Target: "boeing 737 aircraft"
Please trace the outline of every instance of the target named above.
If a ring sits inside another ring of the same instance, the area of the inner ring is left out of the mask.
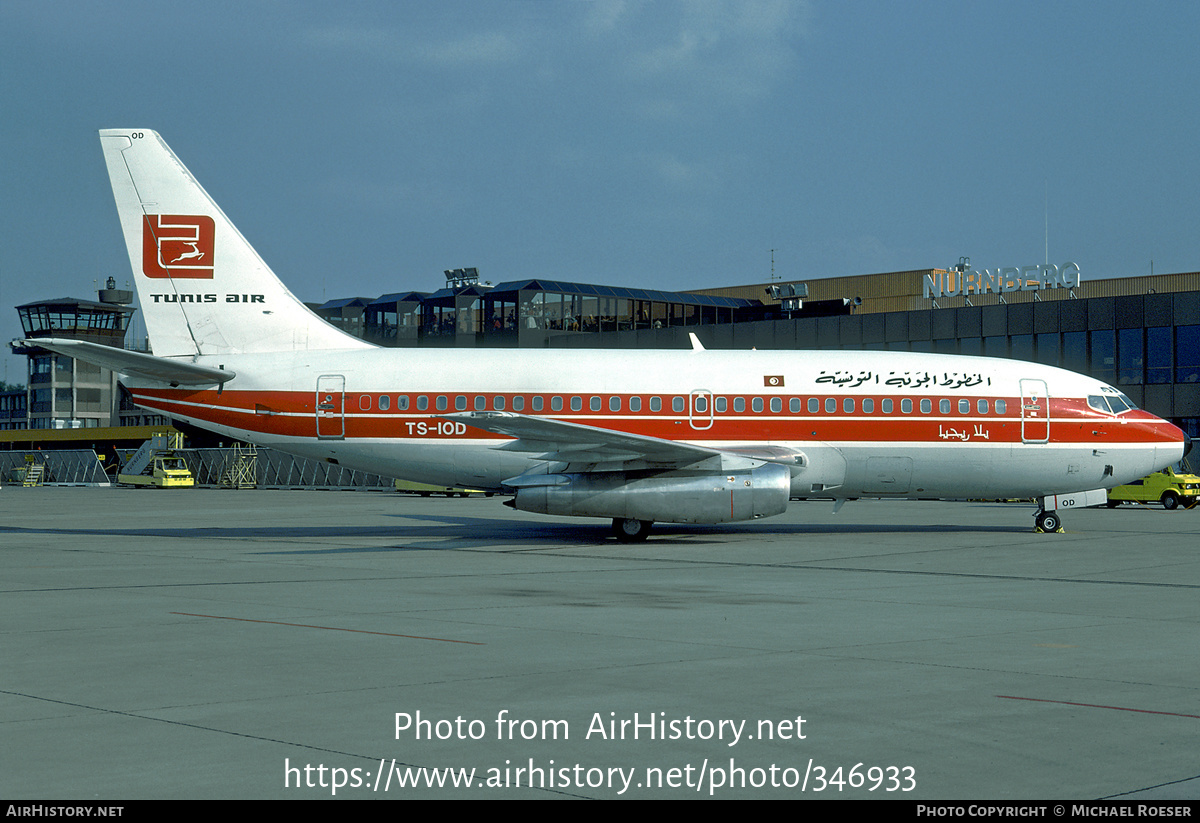
[[[39,346],[117,371],[139,406],[239,439],[387,476],[512,493],[509,505],[523,511],[613,519],[614,532],[623,542],[644,539],[653,521],[691,523],[743,521],[780,514],[792,498],[1015,498],[1038,498],[1037,528],[1058,531],[1058,509],[1104,502],[1103,489],[1128,482],[1179,460],[1190,446],[1180,429],[1134,406],[1122,392],[1093,378],[1029,362],[921,353],[842,351],[706,351],[693,334],[691,350],[666,351],[389,349],[376,347],[324,323],[288,291],[155,131],[119,129],[99,132],[153,354],[129,352],[80,341],[38,339]]]

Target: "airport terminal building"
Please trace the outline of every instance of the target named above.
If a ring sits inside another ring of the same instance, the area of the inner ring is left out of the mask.
[[[1033,361],[1089,374],[1115,385],[1142,407],[1177,424],[1193,437],[1200,435],[1200,272],[1091,280],[1072,263],[975,271],[965,259],[956,267],[794,281],[781,281],[681,292],[626,288],[541,279],[481,285],[476,269],[446,271],[446,287],[433,292],[398,292],[376,297],[342,298],[311,307],[331,324],[383,347],[461,347],[465,358],[476,347],[688,348],[693,331],[707,349],[894,350],[1005,357]],[[148,423],[112,389],[94,398],[94,389],[108,385],[109,375],[94,375],[30,345],[23,350],[29,355],[29,387],[0,396],[0,429],[63,429],[62,416],[85,420],[83,426]],[[111,302],[51,301],[19,307],[28,338],[44,332],[34,317],[65,318],[103,316],[105,343],[123,345],[129,310]],[[20,439],[37,438],[28,430]]]
[[[1088,374],[1117,386],[1142,407],[1173,422],[1195,438],[1200,430],[1200,272],[1091,280],[1073,263],[975,271],[965,260],[955,267],[785,282],[771,282],[677,293],[533,279],[483,286],[460,270],[448,273],[448,287],[432,294],[412,292],[336,301],[314,307],[319,314],[366,339],[384,346],[651,348],[687,348],[693,331],[707,348],[899,350],[1002,357],[1038,362]]]
[[[809,281],[809,292],[821,298],[839,293],[862,298],[852,315],[757,322],[735,336],[735,344],[768,348],[898,350],[1004,357],[1037,362],[1088,374],[1118,387],[1142,407],[1176,424],[1195,437],[1200,416],[1200,273],[1174,274],[1094,280],[1074,278],[1074,285],[1055,283],[1053,276],[1024,269],[1011,269],[1013,279],[997,291],[963,283],[970,271],[924,271]],[[739,294],[733,288],[720,293]]]

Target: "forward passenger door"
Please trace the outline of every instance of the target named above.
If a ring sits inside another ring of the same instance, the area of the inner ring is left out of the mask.
[[[1040,379],[1020,379],[1021,402],[1022,443],[1047,443],[1049,439],[1050,409],[1047,383]]]

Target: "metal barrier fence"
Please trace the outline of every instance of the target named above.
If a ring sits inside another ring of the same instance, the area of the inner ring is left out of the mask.
[[[41,485],[109,485],[110,480],[94,450],[13,451],[0,451],[0,477],[6,483],[21,483],[25,472],[30,465],[39,464],[44,466]],[[25,458],[30,456],[34,458],[32,463]]]
[[[174,452],[184,458],[193,474],[197,486],[224,487],[247,487],[250,477],[257,488],[319,489],[394,489],[394,482],[392,478],[354,470],[322,461],[299,457],[259,446],[254,452],[230,448],[181,449]]]
[[[184,458],[198,486],[217,487],[288,489],[363,489],[394,490],[394,478],[358,471],[318,460],[302,458],[267,448],[253,449],[222,448],[180,449],[173,452]],[[44,465],[42,485],[108,485],[111,481],[94,450],[65,450],[19,451],[0,451],[0,480],[7,484],[21,483],[29,463],[25,456],[32,456],[35,463]],[[126,460],[135,450],[123,450],[122,459]]]

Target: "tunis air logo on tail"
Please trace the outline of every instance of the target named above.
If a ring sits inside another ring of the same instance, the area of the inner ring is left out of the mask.
[[[168,278],[213,279],[214,275],[214,248],[215,226],[213,219],[205,215],[146,215],[144,219],[143,238],[143,273],[149,278],[161,279]]]

